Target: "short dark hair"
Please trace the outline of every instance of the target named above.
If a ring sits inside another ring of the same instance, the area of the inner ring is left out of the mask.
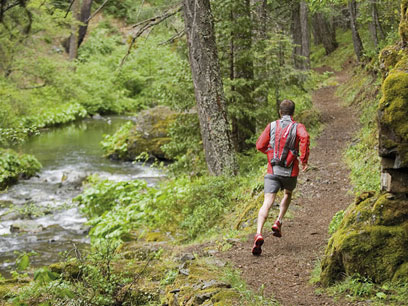
[[[282,101],[281,101],[280,105],[280,109],[279,109],[282,116],[284,115],[288,115],[292,116],[294,114],[295,108],[295,104],[292,100],[288,100],[286,99]]]

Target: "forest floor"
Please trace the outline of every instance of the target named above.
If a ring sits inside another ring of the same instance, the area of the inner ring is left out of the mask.
[[[254,291],[258,291],[263,284],[265,295],[273,297],[282,305],[350,305],[355,303],[344,301],[339,301],[323,294],[316,294],[314,286],[309,283],[312,271],[317,260],[322,256],[329,237],[328,232],[328,227],[333,216],[337,211],[344,209],[353,201],[349,179],[349,171],[343,159],[343,154],[350,142],[358,127],[358,118],[352,109],[344,106],[340,98],[335,96],[337,85],[317,89],[313,94],[313,103],[320,112],[323,125],[323,129],[310,153],[309,170],[300,174],[295,198],[292,202],[290,209],[294,217],[285,219],[282,226],[282,239],[272,236],[270,228],[264,228],[264,242],[262,256],[254,257],[251,253],[253,241],[253,235],[249,236],[247,242],[235,244],[229,251],[217,255],[222,259],[230,262],[238,269],[242,271],[241,276]],[[350,74],[348,67],[344,67],[345,69],[331,76],[340,84],[344,83],[348,78]],[[330,68],[320,68],[319,72],[330,71]],[[270,216],[273,220],[277,216]]]

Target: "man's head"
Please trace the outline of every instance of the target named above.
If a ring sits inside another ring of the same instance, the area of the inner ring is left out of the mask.
[[[288,115],[292,116],[294,114],[295,108],[295,103],[291,100],[284,100],[280,103],[280,107],[279,112],[281,116]]]

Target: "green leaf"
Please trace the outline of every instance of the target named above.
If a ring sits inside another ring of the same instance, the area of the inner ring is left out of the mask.
[[[24,270],[29,266],[30,262],[28,254],[23,254],[22,256],[18,258],[16,262],[17,268],[19,271]]]
[[[376,295],[379,299],[386,299],[387,297],[387,295],[383,292],[377,292]]]

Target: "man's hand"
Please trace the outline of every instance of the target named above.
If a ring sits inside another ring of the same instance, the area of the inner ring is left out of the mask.
[[[306,163],[301,163],[302,172],[305,172],[308,168],[308,164]]]

